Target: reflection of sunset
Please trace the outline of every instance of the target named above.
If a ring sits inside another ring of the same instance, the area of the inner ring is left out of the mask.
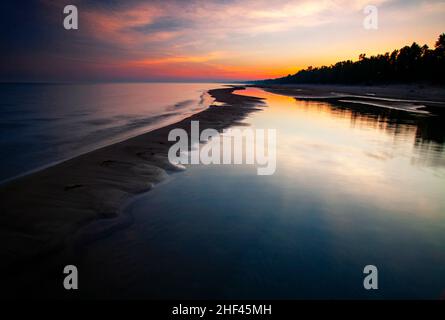
[[[262,112],[256,114],[247,121],[255,127],[273,128],[277,129],[277,139],[278,151],[277,170],[286,175],[291,175],[297,180],[296,184],[303,185],[307,189],[323,186],[323,192],[330,196],[326,203],[337,202],[336,197],[342,198],[346,196],[366,202],[372,197],[375,206],[385,210],[405,211],[414,211],[425,216],[435,217],[443,204],[434,201],[434,194],[418,195],[418,188],[425,190],[439,190],[443,184],[440,177],[445,175],[444,153],[440,144],[433,140],[439,136],[429,136],[427,140],[422,141],[416,138],[418,132],[425,123],[423,118],[417,119],[405,112],[383,108],[365,109],[341,107],[322,102],[312,102],[297,100],[292,97],[274,94],[255,88],[237,91],[237,94],[266,98],[266,105]],[[429,175],[420,174],[426,169],[433,170],[434,174]],[[299,173],[304,173],[307,179],[299,180]],[[412,172],[409,180],[404,179],[406,172]],[[403,193],[399,192],[401,183],[405,186]]]
[[[268,116],[278,118],[285,114],[285,119],[290,118],[296,114],[301,118],[314,118],[322,125],[328,127],[343,127],[359,129],[361,133],[371,134],[375,134],[379,132],[395,137],[394,142],[397,142],[397,137],[402,136],[404,141],[408,138],[417,148],[432,143],[439,152],[442,150],[443,132],[439,129],[440,125],[435,118],[426,120],[426,118],[416,118],[408,113],[390,109],[369,107],[367,108],[352,108],[337,106],[322,102],[311,102],[300,100],[287,96],[269,93],[259,89],[253,88],[249,88],[246,90],[239,91],[238,94],[266,98],[269,103],[275,107],[268,110]],[[417,123],[413,119],[418,119]]]

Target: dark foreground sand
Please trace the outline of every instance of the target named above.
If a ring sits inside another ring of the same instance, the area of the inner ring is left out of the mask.
[[[333,85],[254,85],[272,93],[295,97],[302,100],[312,100],[323,101],[333,103],[339,103],[353,107],[358,104],[374,104],[381,107],[396,108],[409,111],[423,112],[438,115],[445,116],[445,88],[437,86],[413,85],[359,86]],[[409,100],[409,102],[399,101],[389,101],[389,99],[402,100]]]
[[[207,128],[221,130],[243,119],[249,113],[256,110],[263,100],[256,98],[237,95],[232,92],[243,87],[230,87],[208,91],[218,104],[175,124],[102,148],[0,186],[1,211],[0,220],[0,256],[2,271],[24,268],[27,262],[46,256],[65,247],[77,230],[95,220],[118,216],[123,205],[131,196],[151,189],[153,185],[163,180],[170,173],[179,169],[169,163],[167,156],[170,146],[176,142],[168,142],[168,133],[175,128],[184,128],[190,135],[190,121],[199,121],[201,131]]]

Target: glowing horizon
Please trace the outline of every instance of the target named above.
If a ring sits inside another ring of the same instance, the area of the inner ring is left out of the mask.
[[[86,0],[70,1],[79,9],[79,30],[65,31],[62,26],[64,1],[35,0],[30,2],[28,11],[25,4],[7,4],[7,11],[16,28],[11,28],[10,34],[1,33],[9,47],[2,55],[5,66],[1,75],[1,81],[66,80],[197,81],[201,80],[212,81],[251,80],[280,77],[310,66],[329,65],[342,60],[357,60],[359,53],[373,54],[387,52],[415,42],[433,47],[438,34],[445,32],[445,1],[426,1],[376,0],[371,3],[379,8],[379,29],[367,31],[362,25],[365,15],[362,10],[370,2],[362,0],[310,1],[306,0],[296,1],[285,0],[272,2],[263,0],[191,1],[145,1],[133,0],[120,3]],[[17,25],[17,21],[24,21],[22,25]],[[15,15],[21,15],[21,20]]]

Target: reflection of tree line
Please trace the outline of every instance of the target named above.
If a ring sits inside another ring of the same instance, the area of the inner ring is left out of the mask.
[[[362,126],[379,130],[383,130],[394,136],[404,136],[411,135],[415,137],[414,142],[414,146],[430,153],[433,152],[440,153],[444,151],[445,137],[445,133],[444,118],[440,116],[430,116],[413,114],[405,111],[357,104],[350,104],[343,102],[334,101],[327,103],[319,103],[318,106],[337,117],[345,118],[350,120],[352,126]],[[308,102],[302,101],[302,105],[309,109],[314,107],[314,102]]]
[[[307,69],[301,70],[295,74],[276,79],[265,80],[266,83],[327,83],[357,84],[360,83],[406,83],[423,81],[434,83],[445,83],[445,32],[439,36],[435,44],[435,48],[431,49],[426,45],[420,46],[415,42],[410,46],[406,46],[398,50],[392,52],[368,57],[364,54],[361,54],[358,61],[354,62],[350,60],[342,61],[330,66],[323,66],[319,68],[308,67]]]
[[[438,151],[442,151],[444,146],[445,140],[445,127],[443,122],[443,118],[437,117],[429,117],[425,119],[421,119],[417,124],[416,139],[416,143],[421,145],[427,142],[435,142],[435,147]]]

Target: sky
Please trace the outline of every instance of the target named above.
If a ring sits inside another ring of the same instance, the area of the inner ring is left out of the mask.
[[[445,0],[319,0],[170,0],[156,1],[128,0],[124,1],[110,0],[34,0],[22,1],[2,0],[0,4],[1,24],[0,30],[1,48],[0,81],[228,81],[272,78],[294,73],[308,66],[328,65],[346,59],[356,60],[360,53],[374,54],[389,51],[416,42],[432,47],[439,34],[445,32]],[[78,9],[79,21],[78,30],[65,30],[63,26],[63,7],[68,4],[74,4]],[[369,4],[378,8],[378,28],[371,30],[363,28],[364,9]]]

